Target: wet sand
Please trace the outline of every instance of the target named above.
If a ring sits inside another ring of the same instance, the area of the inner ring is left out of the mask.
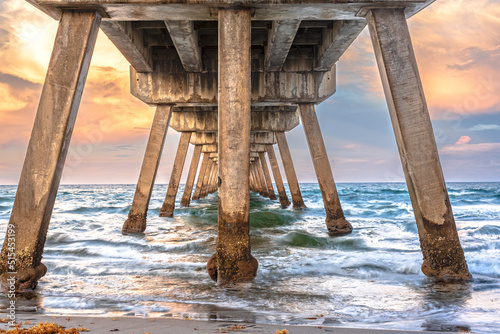
[[[33,326],[40,322],[47,322],[54,323],[67,328],[87,328],[89,333],[103,333],[117,332],[131,334],[140,334],[144,333],[157,334],[162,334],[167,333],[171,334],[208,333],[263,333],[274,334],[278,331],[285,329],[291,334],[318,334],[323,333],[346,334],[431,334],[439,334],[440,332],[397,330],[358,329],[337,327],[319,326],[275,325],[229,322],[186,320],[181,319],[167,318],[109,317],[93,317],[45,316],[24,314],[18,316],[17,322],[31,322],[27,324],[23,324],[22,328],[28,328]],[[6,330],[10,329],[7,324],[1,323],[0,328]]]

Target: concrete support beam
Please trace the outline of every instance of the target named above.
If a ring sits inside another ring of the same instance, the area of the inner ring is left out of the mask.
[[[194,132],[191,137],[191,139],[190,143],[194,145],[208,145],[217,144],[217,133],[215,132]]]
[[[251,9],[219,9],[219,80],[218,94],[219,108],[218,122],[219,168],[219,193],[218,234],[216,252],[207,264],[208,273],[220,285],[224,285],[250,281],[254,279],[257,273],[258,261],[251,256],[249,232],[249,194],[250,117],[251,42]]]
[[[214,153],[218,152],[218,150],[217,145],[201,145],[202,147],[202,153]]]
[[[197,180],[197,184],[192,199],[196,200],[200,198],[200,194],[202,189],[203,181],[206,171],[207,173],[207,168],[209,160],[209,154],[203,154],[202,164],[201,165]]]
[[[289,149],[285,134],[284,132],[276,132],[275,134],[283,164],[287,178],[288,185],[291,193],[293,206],[294,209],[299,209],[306,208],[301,193],[298,181],[296,175],[291,155]]]
[[[199,45],[198,34],[197,30],[194,29],[194,21],[165,21],[165,23],[178,53],[180,59],[186,72],[201,72],[202,68],[201,53],[201,49]]]
[[[151,55],[149,47],[144,46],[144,30],[137,30],[133,29],[133,21],[114,21],[108,20],[101,23],[101,28],[114,45],[118,48],[136,72],[141,73],[152,72],[153,70]]]
[[[327,153],[324,143],[316,113],[313,104],[300,104],[299,109],[303,126],[319,185],[323,199],[326,215],[326,225],[330,234],[335,235],[344,235],[352,232],[352,226],[345,218],[338,195]]]
[[[95,12],[82,12],[64,11],[61,17],[51,57],[23,167],[6,235],[0,257],[0,275],[5,275],[9,272],[16,272],[16,288],[35,288],[40,277],[46,274],[47,267],[41,262],[48,228],[76,118],[101,19],[100,15]],[[9,266],[9,253],[15,253],[15,266]],[[15,245],[14,250],[8,245],[15,233]]]
[[[362,31],[366,25],[366,21],[354,20],[347,21],[341,20],[333,21],[333,27],[324,29],[323,30],[322,40],[317,57],[315,71],[329,71],[333,67],[348,48]]]
[[[455,278],[466,279],[471,278],[457,232],[446,186],[441,167],[437,148],[408,28],[403,9],[377,9],[370,12],[367,17],[369,28],[396,138],[418,229],[423,257],[422,270],[424,274],[441,279]]]
[[[188,175],[182,198],[180,204],[185,207],[189,207],[190,204],[192,191],[196,175],[201,154],[201,150],[202,146],[200,145],[195,145]]]
[[[179,185],[180,180],[182,173],[188,149],[191,135],[191,132],[182,132],[181,135],[177,152],[175,158],[169,182],[165,199],[159,213],[160,217],[171,217],[173,214],[175,206],[175,201]]]
[[[122,234],[137,233],[141,233],[145,231],[146,225],[147,212],[161,156],[171,114],[173,107],[172,105],[158,105],[155,113],[145,154],[142,165],[140,174],[131,208],[127,219],[124,223],[122,230]]]
[[[267,145],[267,152],[273,174],[278,192],[278,195],[280,202],[282,208],[286,208],[291,204],[288,198],[285,190],[278,163],[276,158],[274,149],[272,145]]]
[[[259,152],[259,156],[262,169],[264,173],[264,176],[267,187],[267,191],[270,199],[273,200],[277,200],[277,198],[274,192],[274,190],[269,170],[266,159],[265,153],[263,152]]]
[[[265,52],[265,71],[281,71],[300,25],[301,20],[282,20],[280,21],[273,21],[270,31],[269,29],[267,46]]]
[[[251,131],[260,132],[278,132],[289,131],[298,126],[300,117],[297,110],[290,111],[266,110],[264,111],[255,111],[251,113],[251,122],[250,120]],[[217,111],[204,112],[194,111],[173,111],[170,123],[170,127],[176,131],[181,132],[218,132],[218,115]]]
[[[196,105],[217,105],[218,101],[217,91],[218,87],[217,72],[211,71],[197,73],[184,71],[182,63],[177,60],[165,60],[155,62],[155,67],[153,73],[139,73],[131,68],[131,93],[140,100],[148,104],[166,104],[170,103]],[[323,72],[314,71],[276,72],[252,72],[251,101],[253,105],[265,105],[271,103],[283,104],[292,103],[318,103],[324,101],[335,93],[336,87],[336,70],[334,65],[330,70]]]

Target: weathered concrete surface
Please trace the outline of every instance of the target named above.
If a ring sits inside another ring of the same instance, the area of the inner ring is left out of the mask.
[[[172,216],[175,208],[175,201],[182,173],[183,170],[191,136],[191,132],[182,132],[181,135],[171,174],[166,196],[162,206],[159,212],[160,217],[168,217]]]
[[[288,185],[291,193],[293,206],[294,209],[299,209],[306,208],[301,193],[298,181],[296,175],[292,159],[286,138],[285,133],[281,132],[276,132],[275,135],[277,140],[278,146],[287,178]]]
[[[164,143],[173,106],[169,105],[158,105],[155,113],[145,154],[142,165],[140,174],[131,208],[127,219],[124,223],[122,230],[122,234],[137,233],[141,233],[145,231],[146,225],[147,212],[157,172],[160,161]]]
[[[271,200],[277,200],[277,198],[274,192],[274,190],[269,170],[266,159],[265,153],[263,152],[259,152],[259,156],[262,169],[264,173],[264,176],[267,187],[267,191],[268,195]]]
[[[441,167],[437,148],[413,49],[404,13],[401,9],[372,10],[367,17],[370,32],[399,151],[417,224],[423,257],[422,271],[427,275],[443,279],[452,278],[467,279],[471,278],[459,239]]]
[[[190,143],[194,145],[217,145],[217,132],[194,132],[191,137]],[[276,140],[273,132],[250,132],[250,144],[269,145],[276,144]]]
[[[196,175],[201,154],[201,150],[202,146],[197,144],[194,149],[192,158],[189,171],[182,198],[180,202],[181,206],[188,207],[190,204],[192,191]]]
[[[282,208],[286,208],[291,204],[288,198],[285,190],[278,163],[276,158],[274,149],[272,145],[267,145],[267,152],[271,167],[274,177],[277,189],[280,202]]]
[[[192,198],[194,200],[196,200],[200,198],[200,194],[202,189],[203,181],[204,177],[207,172],[207,168],[209,160],[209,154],[203,154],[202,164],[201,165],[197,180],[195,191]]]
[[[46,267],[41,261],[48,228],[70,141],[101,19],[100,15],[95,12],[75,12],[67,11],[61,17],[51,57],[23,167],[6,235],[0,257],[0,274],[4,277],[9,272],[16,272],[16,288],[35,288],[39,279],[46,273]],[[10,253],[15,256],[15,264],[9,266]]]
[[[272,110],[253,111],[251,114],[251,131],[268,132],[289,131],[298,126],[300,117],[297,110],[291,111]],[[170,127],[179,132],[218,132],[218,115],[217,111],[204,112],[192,111],[174,111],[171,118]]]
[[[300,104],[299,110],[306,138],[317,177],[323,200],[326,213],[326,225],[330,234],[335,235],[344,235],[352,232],[352,226],[345,218],[338,195],[331,168],[318,121],[316,113],[312,104]]]
[[[218,150],[217,145],[210,145],[206,144],[208,145],[202,145],[202,153],[214,153],[218,152]]]
[[[184,68],[188,72],[202,72],[202,62],[201,49],[199,45],[198,33],[194,28],[194,22],[186,20],[173,20],[165,21],[168,30]]]
[[[299,20],[284,20],[280,21],[273,21],[270,31],[269,29],[267,46],[265,52],[265,67],[266,71],[281,71],[294,40],[298,29],[299,29],[301,21]]]
[[[249,230],[249,180],[250,134],[250,86],[251,56],[250,47],[251,13],[250,9],[219,9],[219,16],[219,95],[218,136],[219,154],[219,189],[218,234],[216,252],[207,264],[208,273],[220,285],[224,285],[250,281],[254,279],[257,273],[258,261],[251,256]]]

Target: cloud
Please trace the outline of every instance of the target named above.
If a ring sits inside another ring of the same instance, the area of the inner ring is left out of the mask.
[[[478,124],[468,129],[471,131],[477,131],[494,130],[500,130],[500,125],[494,124]]]
[[[468,136],[461,136],[457,142],[456,141],[455,145],[465,145],[469,144],[469,143],[471,140],[472,139]]]

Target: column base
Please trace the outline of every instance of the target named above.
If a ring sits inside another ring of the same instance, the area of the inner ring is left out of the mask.
[[[173,210],[167,210],[165,211],[160,211],[159,214],[160,217],[172,217],[173,215]]]
[[[283,200],[280,196],[280,200],[281,208],[284,209],[285,209],[290,206],[291,203],[290,202],[288,199],[289,198],[284,198]]]
[[[47,267],[42,263],[41,263],[34,268],[19,269],[15,275],[3,274],[1,278],[2,284],[9,287],[10,283],[9,279],[13,276],[15,277],[15,292],[21,292],[25,290],[34,290],[38,283],[39,279],[45,275],[47,271]]]
[[[277,198],[275,194],[272,194],[268,197],[272,200],[277,200]]]
[[[344,217],[336,219],[327,217],[326,219],[326,223],[329,234],[332,235],[337,236],[349,234],[352,232],[353,228],[352,226]]]
[[[305,209],[308,207],[303,203],[305,202],[297,202],[293,201],[293,205],[292,208],[296,210]]]
[[[226,270],[226,276],[231,278],[226,278],[224,282],[218,282],[218,277],[217,258],[215,253],[210,258],[207,263],[207,271],[211,279],[218,283],[220,285],[229,285],[233,284],[250,282],[254,280],[257,274],[258,267],[258,263],[257,259],[250,255],[250,260],[244,260],[238,261],[235,268],[230,268],[235,272],[231,273],[227,272],[231,269]]]
[[[142,214],[129,214],[129,215],[128,219],[124,222],[124,224],[122,228],[122,234],[128,234],[143,233],[145,230],[147,225],[146,220],[146,216]]]
[[[421,268],[422,271],[426,276],[435,278],[442,281],[459,280],[468,280],[472,279],[472,275],[470,273],[461,248],[459,249],[453,248],[449,242],[441,242],[440,244],[436,244],[431,247],[427,247],[427,250],[421,250],[424,254],[424,259]]]
[[[180,203],[181,206],[184,207],[189,207],[190,205],[190,200],[182,199]]]

